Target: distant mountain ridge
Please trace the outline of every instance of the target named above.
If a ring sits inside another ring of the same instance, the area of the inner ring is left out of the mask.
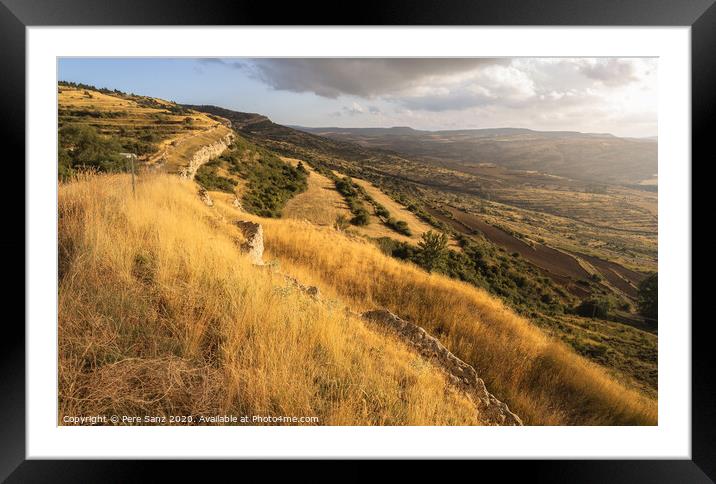
[[[381,128],[340,128],[336,127],[318,128],[294,127],[296,130],[342,142],[354,143],[364,148],[385,150],[431,165],[476,174],[475,170],[482,166],[493,165],[510,170],[533,171],[591,183],[602,183],[622,185],[638,184],[654,178],[658,168],[657,157],[658,140],[645,138],[621,138],[608,133],[584,133],[573,131],[537,131],[525,128],[500,128],[427,131],[403,127]]]
[[[421,130],[406,126],[384,127],[354,128],[334,127],[306,127],[298,125],[287,125],[288,127],[315,134],[336,133],[345,133],[367,135],[423,135],[428,134],[453,135],[458,134],[480,136],[497,136],[530,134],[543,136],[566,137],[586,137],[591,138],[598,137],[619,138],[611,133],[587,133],[575,131],[543,131],[524,128],[507,127],[495,128],[470,128],[447,130]],[[634,138],[637,139],[654,139],[655,137],[648,138]]]

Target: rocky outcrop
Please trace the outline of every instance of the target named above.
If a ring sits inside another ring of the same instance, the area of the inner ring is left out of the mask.
[[[387,310],[381,309],[362,313],[363,318],[388,328],[393,331],[421,355],[445,371],[451,383],[463,391],[473,399],[482,420],[489,424],[519,426],[523,424],[520,418],[509,410],[508,406],[488,392],[483,380],[478,377],[474,368],[454,355],[435,338],[430,335],[422,328],[410,322],[404,320]]]
[[[205,188],[201,187],[198,192],[199,197],[204,204],[210,207],[214,205],[213,201],[210,196],[208,192]]]
[[[317,300],[321,299],[319,287],[315,286],[311,286],[302,284],[299,280],[289,275],[284,275],[286,280],[300,291],[308,295]]]
[[[190,159],[188,165],[180,170],[180,175],[184,178],[193,179],[198,169],[207,162],[221,155],[233,141],[234,137],[233,133],[229,133],[225,136],[216,142],[204,146],[195,152]]]
[[[262,257],[264,249],[263,236],[263,230],[260,224],[248,221],[237,221],[236,223],[244,235],[245,240],[241,245],[241,250],[248,254],[254,265],[264,265]]]

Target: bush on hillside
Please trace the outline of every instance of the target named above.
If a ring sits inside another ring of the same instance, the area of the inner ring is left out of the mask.
[[[441,269],[447,256],[448,237],[447,234],[434,232],[431,230],[422,234],[422,239],[418,244],[420,251],[419,257],[420,265],[429,272]]]
[[[376,202],[377,203],[374,203],[375,212],[376,216],[381,217],[385,219],[390,219],[390,213],[387,208],[380,204]]]
[[[336,218],[334,224],[334,228],[339,231],[344,231],[349,227],[350,223],[349,218],[342,214],[338,214]]]
[[[126,159],[119,154],[123,148],[115,138],[108,138],[100,135],[96,129],[90,126],[70,124],[62,127],[59,131],[59,150],[58,157],[60,177],[67,176],[78,169],[93,169],[103,172],[113,172],[126,171],[127,167]]]
[[[207,190],[227,192],[228,193],[233,193],[237,182],[217,174],[212,166],[203,165],[196,173],[195,177],[195,181]]]
[[[606,298],[591,298],[581,302],[576,309],[577,314],[584,317],[600,319],[608,319],[613,309],[613,302]]]
[[[359,226],[367,226],[370,222],[369,214],[366,209],[362,207],[355,212],[355,216],[351,220],[351,224]]]
[[[638,298],[637,302],[640,314],[652,322],[656,322],[658,318],[658,277],[657,273],[653,273],[645,279],[639,284]]]
[[[412,232],[406,222],[402,220],[398,220],[392,217],[391,217],[386,221],[386,225],[395,231],[399,233],[407,236],[411,236]]]

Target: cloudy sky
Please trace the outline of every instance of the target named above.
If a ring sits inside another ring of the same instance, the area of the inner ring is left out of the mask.
[[[657,60],[640,58],[607,58],[417,59],[242,59],[72,58],[59,60],[59,78],[194,104],[213,104],[236,110],[261,113],[282,124],[310,126],[373,127],[407,126],[431,130],[464,128],[521,127],[542,130],[573,130],[587,132],[607,132],[620,136],[655,136],[657,132]]]

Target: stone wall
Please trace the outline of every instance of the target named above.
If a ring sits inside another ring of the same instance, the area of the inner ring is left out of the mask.
[[[207,162],[220,156],[228,147],[232,142],[234,138],[233,133],[229,133],[218,141],[204,146],[195,152],[190,159],[188,165],[180,170],[180,175],[185,178],[193,179],[198,169]]]
[[[248,221],[237,221],[236,223],[244,235],[245,241],[241,246],[241,250],[247,253],[252,261],[254,265],[264,265],[262,257],[264,249],[263,236],[263,230],[260,224]]]
[[[439,367],[448,375],[449,381],[467,394],[473,399],[482,420],[489,424],[518,426],[523,425],[521,419],[509,410],[508,406],[488,392],[483,380],[478,377],[474,368],[454,355],[435,338],[430,335],[422,328],[410,322],[404,320],[387,310],[381,309],[366,312],[362,314],[363,318],[388,328],[396,333],[405,342],[416,350],[419,354]]]

